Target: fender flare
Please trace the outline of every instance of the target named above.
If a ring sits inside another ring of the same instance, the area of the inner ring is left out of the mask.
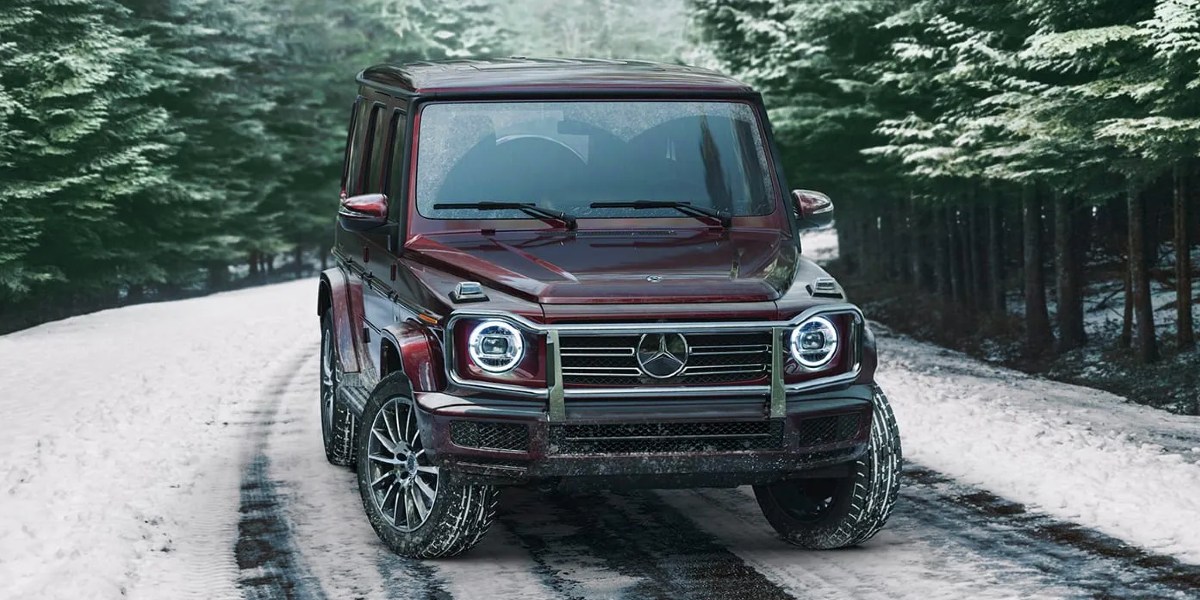
[[[382,333],[384,340],[380,364],[382,369],[393,368],[397,365],[389,365],[386,354],[390,349],[396,353],[393,358],[408,379],[414,392],[428,392],[439,391],[445,388],[444,363],[440,344],[427,327],[415,321],[406,321],[385,327]],[[386,376],[389,372],[383,372],[381,376]]]
[[[864,323],[863,330],[861,365],[861,369],[858,377],[855,382],[859,384],[875,384],[874,378],[878,363],[878,355],[875,335],[868,325]]]
[[[320,278],[317,307],[318,319],[328,310],[331,314],[333,330],[338,349],[338,355],[345,373],[361,373],[363,362],[360,357],[362,318],[361,284],[356,284],[341,268],[335,267],[322,272]]]

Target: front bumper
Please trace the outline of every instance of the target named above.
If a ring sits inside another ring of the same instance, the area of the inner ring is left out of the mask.
[[[873,390],[867,385],[849,385],[836,390],[788,395],[783,415],[771,419],[769,402],[761,396],[691,399],[636,399],[604,398],[568,402],[564,416],[551,419],[545,401],[449,395],[441,392],[415,393],[425,446],[440,465],[474,480],[500,484],[540,482],[603,487],[701,487],[758,484],[834,471],[865,453],[871,424]]]

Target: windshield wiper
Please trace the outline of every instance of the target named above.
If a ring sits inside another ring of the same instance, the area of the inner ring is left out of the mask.
[[[479,210],[517,210],[536,218],[557,220],[563,223],[566,229],[571,230],[577,229],[577,219],[569,214],[540,207],[532,203],[482,201],[473,203],[437,203],[432,207],[436,210],[470,209]]]
[[[639,200],[627,202],[597,202],[590,205],[591,209],[616,208],[629,208],[637,210],[648,209],[674,209],[687,215],[699,218],[716,219],[724,229],[732,226],[732,216],[726,211],[703,207],[694,206],[687,202],[673,201],[657,201]]]

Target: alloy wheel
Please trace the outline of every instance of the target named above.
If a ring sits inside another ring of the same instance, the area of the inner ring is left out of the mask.
[[[324,432],[328,436],[332,431],[337,386],[340,380],[340,365],[334,347],[333,336],[328,334],[322,340],[321,363],[321,387],[322,417]]]
[[[367,466],[370,483],[370,494],[377,509],[398,531],[409,532],[416,530],[427,520],[437,498],[439,468],[433,465],[421,442],[419,430],[410,405],[399,397],[387,401],[376,414],[372,423],[368,445]]]

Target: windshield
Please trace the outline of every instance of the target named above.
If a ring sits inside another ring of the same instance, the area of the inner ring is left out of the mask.
[[[507,102],[443,103],[427,105],[421,115],[416,188],[418,213],[432,219],[530,219],[529,215],[517,210],[470,210],[441,206],[448,204],[487,202],[529,203],[582,218],[681,217],[678,210],[667,208],[590,207],[594,203],[647,201],[684,202],[736,216],[769,215],[774,208],[766,156],[754,111],[749,104],[736,102],[630,101],[574,101],[566,102]]]

